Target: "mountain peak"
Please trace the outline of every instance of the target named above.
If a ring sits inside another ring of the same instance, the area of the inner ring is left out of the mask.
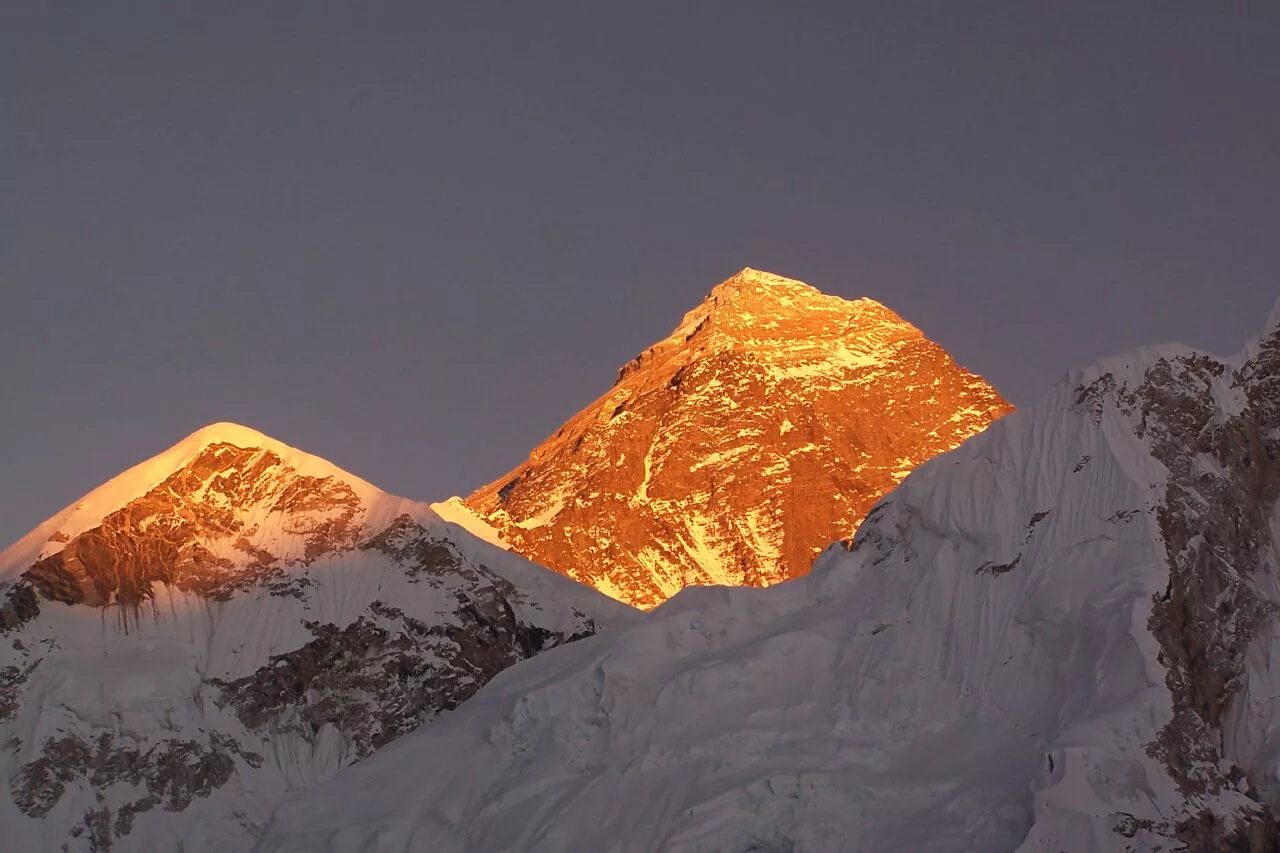
[[[181,444],[205,445],[222,442],[231,443],[246,447],[273,445],[281,445],[278,441],[251,427],[228,421],[221,421],[209,424],[196,430],[183,439]]]
[[[111,482],[126,478],[133,479],[132,475],[144,468],[153,476],[166,476],[188,464],[207,448],[217,445],[227,445],[244,450],[267,451],[281,458],[284,463],[304,474],[317,477],[336,477],[350,483],[360,492],[379,492],[378,488],[319,456],[285,443],[251,427],[228,421],[222,421],[209,424],[196,430],[165,451],[122,474]]]
[[[716,285],[706,296],[700,306],[690,313],[697,313],[701,308],[712,312],[723,306],[735,304],[753,304],[761,308],[766,304],[795,305],[831,298],[816,288],[802,281],[749,267],[745,267],[734,275]]]
[[[847,537],[873,502],[914,466],[974,434],[1011,408],[989,384],[955,364],[942,349],[889,309],[870,299],[847,300],[777,274],[746,268],[715,286],[672,332],[623,367],[614,386],[535,449],[524,464],[469,496],[465,502],[518,552],[634,605],[653,606],[687,585],[709,583],[766,585],[805,573],[816,551],[831,541]]]
[[[388,742],[462,703],[499,671],[524,658],[630,617],[629,609],[470,535],[478,527],[460,508],[431,506],[380,492],[330,464],[238,424],[216,423],[202,429],[84,496],[0,556],[0,777],[6,780],[5,850],[247,849],[273,806],[289,790],[318,783]]]
[[[817,289],[802,281],[749,267],[744,268],[714,288],[713,293],[726,289],[750,289],[762,292],[785,290],[798,291],[805,291],[815,294],[821,293]]]
[[[796,366],[838,379],[845,378],[851,368],[864,367],[888,358],[907,341],[924,339],[923,333],[884,305],[870,298],[847,299],[826,293],[802,281],[747,267],[715,286],[700,304],[687,313],[674,331],[623,368],[621,376],[663,361],[683,362],[730,350],[749,352],[756,358],[789,369]]]
[[[289,476],[343,484],[356,499],[367,503],[385,495],[379,488],[319,457],[288,445],[247,426],[229,422],[215,422],[193,432],[168,449],[137,464],[68,505],[0,553],[0,579],[23,571],[35,560],[57,553],[66,541],[99,524],[103,518],[132,504],[176,477],[185,477],[187,488],[198,488],[195,483],[231,475],[241,481],[261,480],[288,472]]]
[[[790,300],[802,300],[801,305],[810,301],[823,302],[833,305],[857,305],[865,308],[874,307],[890,313],[888,309],[876,300],[866,297],[847,299],[827,294],[804,281],[749,267],[745,267],[732,276],[715,286],[704,299],[704,303],[718,304],[735,298],[778,300],[786,304]]]

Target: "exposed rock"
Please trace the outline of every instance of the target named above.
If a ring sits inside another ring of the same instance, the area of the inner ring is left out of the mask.
[[[1264,813],[1236,814],[1234,823],[1226,824],[1207,809],[1194,816],[1186,819],[1177,824],[1174,835],[1184,846],[1185,853],[1274,853],[1280,849],[1280,824]]]
[[[1277,568],[1270,514],[1280,494],[1280,332],[1274,329],[1253,357],[1227,377],[1225,363],[1199,353],[1158,359],[1146,372],[1141,384],[1131,389],[1108,376],[1078,391],[1077,403],[1096,411],[1112,395],[1118,408],[1134,419],[1134,432],[1149,442],[1152,454],[1169,471],[1163,497],[1155,512],[1170,569],[1168,588],[1155,599],[1148,628],[1160,643],[1160,659],[1173,702],[1173,716],[1147,750],[1162,762],[1187,798],[1238,788],[1245,771],[1231,763],[1224,749],[1223,720],[1227,707],[1242,686],[1245,653],[1265,620],[1275,620],[1280,604],[1263,591],[1273,587]],[[1255,812],[1237,814],[1234,824],[1206,810],[1163,828],[1194,850],[1275,850],[1276,821],[1271,809],[1261,804]],[[1244,405],[1224,410],[1219,401],[1224,380],[1243,397]],[[1113,521],[1128,521],[1137,510],[1113,514]],[[1259,583],[1259,572],[1269,577],[1269,583]]]
[[[24,580],[20,580],[8,587],[3,596],[3,604],[0,608],[0,634],[6,633],[39,616],[40,608],[37,595],[31,583]]]
[[[182,811],[196,797],[205,797],[228,782],[234,770],[234,758],[239,757],[251,766],[261,765],[262,756],[243,752],[235,741],[216,732],[205,741],[185,739],[163,739],[144,750],[131,746],[118,745],[114,735],[104,731],[93,743],[73,736],[47,740],[43,745],[40,758],[22,766],[9,782],[14,803],[28,816],[43,817],[58,803],[68,786],[74,783],[87,784],[100,791],[116,785],[143,786],[149,792],[146,800],[171,811]],[[130,816],[144,809],[141,802],[130,806]],[[123,822],[126,827],[132,822],[130,817]]]
[[[429,535],[424,528],[407,515],[400,515],[386,529],[359,546],[363,549],[380,551],[405,567],[409,575],[440,578],[452,573],[463,572],[471,579],[475,578],[459,555],[455,546],[447,540]]]
[[[402,515],[359,547],[384,553],[400,564],[413,582],[425,578],[435,586],[459,577],[470,583],[454,591],[456,603],[451,621],[429,625],[380,600],[371,603],[366,614],[348,625],[306,623],[315,638],[294,651],[274,656],[254,673],[235,680],[212,680],[222,693],[221,704],[229,708],[252,730],[269,726],[275,731],[293,731],[312,741],[327,724],[338,728],[358,758],[464,701],[502,669],[547,648],[590,635],[595,629],[591,618],[581,617],[581,630],[569,634],[549,630],[519,618],[512,606],[526,597],[515,586],[482,565],[467,565],[452,542],[432,535],[408,515]]]
[[[368,615],[342,628],[332,624],[307,624],[317,638],[293,652],[277,655],[251,675],[231,681],[214,680],[222,693],[221,704],[231,709],[248,728],[295,732],[313,741],[325,725],[335,726],[351,746],[354,757],[361,757],[440,714],[461,704],[501,670],[546,648],[589,635],[594,627],[566,636],[518,620],[507,599],[516,591],[498,577],[493,584],[459,595],[456,624],[429,625],[377,600],[370,605]]]
[[[8,779],[10,804],[0,803],[8,834],[0,848],[43,850],[175,849],[199,835],[198,849],[247,848],[276,801],[290,791],[325,780],[347,765],[465,700],[502,669],[539,651],[594,632],[596,619],[626,618],[629,609],[451,526],[427,505],[396,498],[314,457],[236,425],[215,425],[128,471],[71,505],[0,557],[0,692],[0,778]]]
[[[1021,560],[1021,553],[1009,561],[1000,563],[988,561],[979,566],[975,573],[980,575],[983,574],[998,575],[1007,573],[1016,568]]]
[[[768,585],[806,573],[815,555],[830,542],[850,537],[869,508],[912,468],[974,435],[1011,408],[989,384],[955,364],[943,350],[887,308],[869,299],[850,301],[825,295],[803,283],[748,269],[718,285],[672,334],[622,367],[615,386],[539,445],[526,462],[466,499],[516,551],[628,603],[650,608],[689,584]]]
[[[21,690],[31,672],[40,664],[39,659],[27,666],[8,665],[0,669],[0,723],[8,720],[14,713],[21,703]]]
[[[112,603],[135,606],[150,597],[152,583],[161,582],[224,601],[237,590],[279,576],[279,559],[249,539],[255,531],[247,526],[247,517],[280,514],[284,532],[302,539],[302,564],[309,564],[322,555],[351,550],[359,533],[359,502],[349,486],[332,478],[304,476],[284,465],[276,452],[221,442],[208,445],[198,456],[146,494],[102,519],[101,524],[70,539],[61,550],[35,563],[24,575],[45,597],[67,603],[100,606]]]
[[[1276,851],[1280,796],[1280,613],[1280,305],[1267,337],[1226,360],[1178,346],[1154,347],[1088,367],[1028,409],[1003,420],[947,456],[917,470],[869,512],[854,541],[825,549],[809,576],[766,590],[707,588],[688,591],[635,624],[607,632],[570,653],[534,658],[497,679],[472,703],[278,809],[261,843],[273,851],[399,850],[405,840],[438,851],[634,849],[1032,851],[1087,853]],[[648,353],[622,379],[644,374]]]

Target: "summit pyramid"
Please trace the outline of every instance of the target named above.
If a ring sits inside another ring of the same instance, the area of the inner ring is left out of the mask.
[[[651,608],[690,584],[765,586],[805,574],[816,554],[831,541],[849,536],[875,501],[921,463],[958,445],[1012,408],[989,383],[960,366],[921,331],[875,300],[832,297],[802,282],[748,268],[716,286],[669,334],[622,367],[615,385],[535,448],[524,463],[469,496],[465,501],[519,553],[630,604]]]

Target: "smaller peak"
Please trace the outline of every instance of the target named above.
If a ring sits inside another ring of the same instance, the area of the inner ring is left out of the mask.
[[[195,431],[182,440],[182,445],[205,445],[224,442],[246,447],[254,447],[281,443],[255,429],[229,421],[222,421],[209,424]]]
[[[710,293],[705,301],[714,304],[729,301],[731,297],[774,298],[795,298],[818,299],[855,306],[860,310],[884,314],[897,318],[896,313],[883,304],[869,297],[860,297],[852,299],[830,295],[804,281],[749,267],[745,267],[733,276],[717,285]]]
[[[372,484],[319,457],[276,440],[250,427],[226,421],[211,424],[194,431],[176,444],[156,455],[134,465],[98,487],[50,518],[0,554],[0,581],[26,569],[38,556],[55,552],[68,537],[73,537],[97,524],[107,515],[137,499],[201,456],[213,445],[226,444],[249,451],[274,453],[284,465],[300,475],[319,479],[334,478],[352,489],[366,507],[388,496]]]
[[[732,277],[721,283],[717,288],[735,285],[752,285],[764,288],[775,288],[798,289],[816,291],[817,289],[800,280],[790,278],[766,271],[749,267],[745,267]]]
[[[213,445],[225,444],[246,450],[267,451],[275,454],[296,470],[312,476],[335,476],[364,491],[378,491],[375,487],[321,457],[273,438],[251,427],[227,421],[210,424],[197,430],[145,464],[163,462],[170,472],[181,467]]]
[[[758,299],[773,299],[822,296],[821,291],[805,282],[749,267],[745,267],[732,276],[716,285],[708,294],[703,304],[713,306],[745,298]]]
[[[245,450],[273,453],[300,473],[318,477],[335,476],[362,492],[378,492],[377,488],[320,457],[273,438],[251,427],[227,421],[210,424],[195,431],[162,453],[141,464],[149,467],[160,479],[183,467],[215,445],[228,445]]]
[[[748,280],[771,285],[794,285],[809,286],[804,282],[767,271],[749,267],[745,267],[733,277],[742,280]]]

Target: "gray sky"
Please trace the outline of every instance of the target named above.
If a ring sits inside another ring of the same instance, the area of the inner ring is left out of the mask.
[[[235,419],[321,455],[393,492],[429,499],[466,491],[498,475],[613,381],[617,367],[671,328],[713,285],[746,264],[803,279],[833,294],[874,297],[894,308],[1023,405],[1070,368],[1136,344],[1175,339],[1227,352],[1255,333],[1280,290],[1280,3],[679,3],[509,3],[30,3],[1,12],[7,129],[0,139],[0,448],[0,542],[7,543],[86,490],[211,420]]]

